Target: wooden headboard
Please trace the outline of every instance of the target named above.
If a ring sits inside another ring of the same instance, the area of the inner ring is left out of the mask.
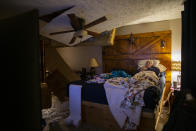
[[[167,66],[166,75],[166,86],[170,88],[171,80],[171,32],[169,29],[168,31],[154,32],[135,34],[133,34],[134,38],[136,38],[136,46],[132,45],[129,41],[130,35],[126,35],[118,36],[115,37],[114,45],[112,46],[107,46],[103,47],[102,53],[103,61],[103,71],[106,72],[110,72],[114,69],[123,69],[127,71],[128,73],[132,74],[136,72],[137,68],[137,61],[143,59],[159,59],[161,64],[163,64],[166,68]],[[165,47],[163,48],[162,49],[160,45],[162,40],[166,41],[165,42]]]

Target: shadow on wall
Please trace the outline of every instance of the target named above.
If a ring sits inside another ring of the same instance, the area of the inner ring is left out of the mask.
[[[57,48],[46,48],[45,57],[45,61],[47,70],[51,72],[49,76],[46,79],[47,86],[46,88],[42,88],[42,108],[49,108],[51,105],[51,92],[53,92],[55,96],[57,96],[61,102],[65,100],[67,84],[73,81],[79,80],[80,78],[64,61],[59,54],[56,49]]]
[[[69,66],[74,70],[76,70],[81,71],[83,67],[87,69],[88,72],[90,69],[89,64],[89,60],[94,57],[97,61],[99,65],[100,66],[96,68],[96,72],[98,73],[102,73],[102,47],[98,46],[85,46],[81,47],[73,47],[59,48],[57,49],[60,55]]]

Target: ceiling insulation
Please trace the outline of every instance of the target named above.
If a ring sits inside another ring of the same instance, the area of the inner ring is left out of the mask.
[[[58,31],[62,31],[72,29],[69,22],[69,18],[67,16],[68,13],[75,13],[76,15],[85,19],[87,24],[88,23],[100,17],[105,16],[109,19],[102,23],[89,28],[90,31],[99,32],[99,33],[116,28],[127,25],[159,21],[180,18],[181,16],[181,12],[183,9],[183,4],[182,4],[184,0],[32,0],[22,0],[18,1],[14,0],[7,0],[2,5],[8,9],[10,8],[15,9],[27,9],[38,8],[40,11],[40,16],[74,5],[74,8],[67,11],[61,15],[52,20],[52,21],[41,28],[40,33],[45,36],[65,44],[69,42],[72,37],[73,33],[62,34],[60,35],[50,36],[49,33]],[[76,44],[81,41],[85,40],[92,37],[88,35],[82,39],[78,39],[74,44]]]

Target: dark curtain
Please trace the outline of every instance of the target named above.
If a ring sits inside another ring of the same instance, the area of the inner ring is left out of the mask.
[[[182,13],[182,47],[181,51],[182,55],[182,64],[181,81],[182,85],[181,86],[182,90],[179,92],[175,92],[175,96],[174,103],[172,106],[172,108],[168,121],[165,125],[163,129],[163,131],[191,131],[196,130],[195,126],[196,116],[196,103],[195,99],[191,100],[186,99],[187,94],[192,94],[192,96],[196,98],[196,76],[195,78],[196,70],[196,58],[195,60],[196,54],[195,46],[196,44],[196,32],[195,34],[196,28],[196,23],[195,19],[196,15],[195,13],[196,11],[195,0],[187,0],[184,4],[184,10]]]
[[[195,11],[196,12],[195,0],[187,0],[184,4],[184,10],[182,13],[182,51],[181,49],[182,55],[182,91],[190,90],[192,94],[192,95],[196,97],[196,81],[195,77],[196,71],[196,64],[195,60],[196,60],[194,56],[196,56],[196,52],[195,48],[196,42],[196,21],[195,19],[196,15]]]
[[[1,62],[0,66],[1,72],[1,118],[2,121],[1,126],[1,130],[16,131],[41,131],[41,104],[40,67],[40,56],[39,33],[39,22],[38,18],[39,14],[38,10],[34,10],[21,13],[19,11],[12,14],[12,10],[9,14],[13,16],[5,19],[0,19],[0,37],[1,49],[0,54]],[[14,14],[17,13],[17,15]]]

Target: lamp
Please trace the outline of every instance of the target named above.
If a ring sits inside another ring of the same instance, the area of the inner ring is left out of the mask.
[[[92,79],[93,77],[96,73],[96,72],[95,68],[99,66],[99,65],[96,59],[95,58],[91,58],[89,62],[90,70],[90,74]]]
[[[136,44],[135,40],[136,40],[131,32],[129,39],[128,39],[130,44],[136,46]]]
[[[165,48],[165,40],[161,40],[161,46],[160,44],[161,48]]]

